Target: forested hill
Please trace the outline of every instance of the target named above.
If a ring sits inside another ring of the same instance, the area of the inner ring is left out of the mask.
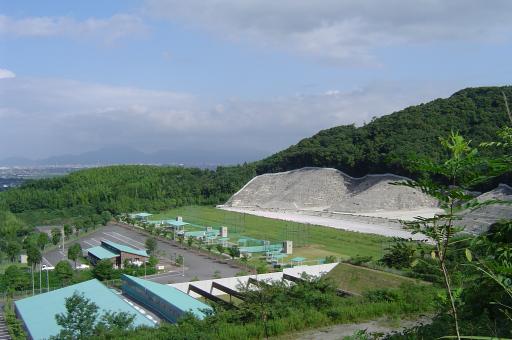
[[[512,86],[505,87],[489,87],[469,88],[457,92],[447,99],[438,99],[428,103],[409,107],[403,110],[375,119],[360,128],[353,125],[340,126],[321,131],[312,137],[304,139],[297,144],[256,163],[258,174],[283,171],[300,168],[305,166],[332,167],[354,176],[360,176],[372,173],[390,173],[411,176],[410,168],[407,161],[414,157],[426,157],[438,160],[443,154],[438,138],[449,134],[451,130],[458,131],[476,146],[483,141],[495,140],[497,129],[508,122],[502,92],[512,99]]]
[[[140,166],[126,165],[86,169],[61,177],[29,181],[20,187],[0,193],[0,205],[14,213],[24,213],[32,211],[47,211],[52,218],[57,210],[62,217],[71,216],[96,214],[107,210],[113,213],[122,213],[143,210],[156,211],[189,204],[216,204],[226,201],[232,193],[236,191],[255,175],[253,166],[219,167],[216,171],[176,167]]]

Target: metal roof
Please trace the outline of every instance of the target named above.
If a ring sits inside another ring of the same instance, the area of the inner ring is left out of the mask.
[[[195,316],[201,319],[205,317],[204,309],[211,310],[212,308],[208,305],[173,287],[163,284],[161,284],[124,274],[123,273],[122,279],[130,281],[140,286],[154,294],[160,297],[160,298],[184,312],[190,312]]]
[[[290,260],[293,262],[302,262],[306,260],[306,258],[302,257],[295,257]]]
[[[136,213],[130,214],[130,217],[134,218],[139,217],[148,217],[154,215],[146,212],[139,212],[141,213]]]
[[[101,260],[102,259],[110,259],[118,256],[118,254],[114,253],[107,249],[101,246],[97,246],[90,248],[86,249],[88,253],[90,253]]]
[[[75,291],[82,294],[96,304],[99,308],[100,317],[105,311],[118,312],[127,312],[135,315],[134,326],[153,326],[154,323],[124,301],[116,294],[97,280],[93,279],[84,282],[16,301],[15,304],[19,314],[32,338],[36,340],[42,339],[46,339],[60,332],[61,328],[56,322],[55,315],[66,312],[65,303],[65,299],[73,295]]]
[[[166,220],[165,222],[170,225],[176,227],[183,227],[181,226],[189,225],[189,223],[183,221],[171,220]]]
[[[147,257],[149,257],[146,250],[137,249],[132,247],[121,244],[116,243],[108,240],[102,240],[101,242],[110,246],[120,251],[133,254],[142,256]]]

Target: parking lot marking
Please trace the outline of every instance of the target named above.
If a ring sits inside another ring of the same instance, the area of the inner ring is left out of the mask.
[[[135,243],[137,243],[143,246],[145,246],[145,244],[136,240],[133,239],[129,237],[113,231],[111,231],[110,234],[115,234],[119,236],[120,237],[125,238]]]
[[[45,261],[47,265],[52,266],[52,264],[49,260],[44,257],[41,258]]]
[[[114,235],[109,234],[105,233],[102,234],[104,234],[111,237],[116,239],[122,242],[127,243],[132,246],[137,247],[139,246],[135,245],[132,243],[128,241],[122,239]]]
[[[95,245],[85,240],[83,240],[83,242],[91,246],[93,246]]]
[[[89,239],[93,241],[96,243],[98,244],[96,245],[100,245],[102,243],[94,238]]]

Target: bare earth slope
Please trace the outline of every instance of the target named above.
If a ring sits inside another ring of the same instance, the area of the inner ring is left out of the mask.
[[[304,168],[287,172],[272,174],[266,174],[255,177],[226,203],[227,207],[250,208],[305,210],[339,212],[356,214],[361,213],[370,213],[379,211],[414,210],[437,207],[436,201],[417,190],[403,186],[391,184],[406,179],[399,176],[389,174],[379,175],[369,175],[359,178],[353,178],[336,169],[322,168]]]

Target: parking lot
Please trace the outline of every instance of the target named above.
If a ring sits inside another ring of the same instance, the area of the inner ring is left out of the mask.
[[[190,281],[194,279],[209,279],[214,276],[227,277],[234,276],[241,269],[198,254],[192,251],[182,249],[170,243],[166,242],[158,241],[158,245],[157,254],[165,268],[166,272],[148,277],[151,281],[162,283],[173,283]],[[100,245],[101,240],[107,240],[118,243],[141,249],[145,249],[145,241],[147,237],[144,233],[136,230],[126,228],[115,224],[110,224],[76,241],[81,244],[82,249],[86,249],[91,247]],[[57,249],[48,252],[43,255],[43,264],[54,266],[60,261],[67,258],[67,246],[64,251]],[[185,270],[171,265],[175,257],[180,255],[184,257]]]

